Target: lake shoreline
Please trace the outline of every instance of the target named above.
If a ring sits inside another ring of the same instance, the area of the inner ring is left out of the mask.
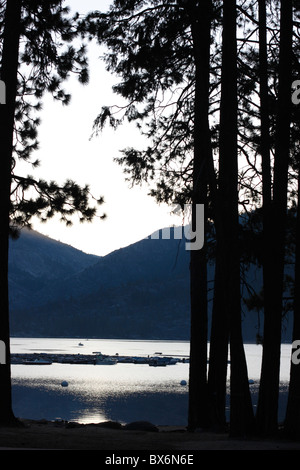
[[[203,450],[300,450],[300,442],[288,441],[282,438],[272,439],[232,439],[226,433],[200,432],[188,432],[185,426],[157,426],[157,432],[147,430],[129,429],[112,422],[83,424],[40,420],[21,420],[23,427],[0,427],[0,450],[94,450],[122,452],[139,451],[146,451],[159,450],[172,453],[186,451],[190,454]]]
[[[70,422],[87,423],[109,420],[118,421],[124,424],[132,421],[147,420],[157,425],[169,426],[186,424],[188,414],[189,348],[187,343],[179,342],[110,340],[66,339],[36,339],[14,338],[12,346],[12,358],[22,364],[12,364],[12,387],[13,409],[15,415],[27,419],[38,420],[42,418],[49,420],[60,418]],[[245,345],[247,359],[249,382],[254,411],[256,411],[259,387],[261,356],[261,345]],[[290,369],[290,346],[283,345],[278,419],[280,423],[284,420],[288,393],[288,384]],[[116,358],[119,362],[112,366],[80,363],[85,360],[93,361],[98,351],[102,351],[104,357]],[[161,367],[149,367],[150,358],[159,357],[178,358],[179,362]],[[226,396],[226,417],[229,413],[230,407],[229,387]],[[50,365],[38,364],[34,361],[41,358],[49,360]],[[24,365],[21,361],[30,359],[28,365]],[[63,363],[51,362],[60,359]]]

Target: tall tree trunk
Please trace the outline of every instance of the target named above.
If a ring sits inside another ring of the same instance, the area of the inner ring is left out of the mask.
[[[262,159],[262,178],[263,212],[263,228],[262,247],[263,269],[263,276],[264,296],[265,308],[268,312],[271,307],[266,305],[272,295],[272,275],[273,255],[270,240],[272,236],[271,214],[272,190],[270,152],[270,131],[268,93],[268,68],[267,47],[266,0],[259,0],[259,70],[260,92],[260,118],[261,124],[260,151]]]
[[[223,5],[222,71],[221,84],[219,171],[219,202],[221,210],[221,229],[217,235],[218,251],[217,251],[215,288],[216,288],[217,302],[219,324],[215,324],[221,338],[222,356],[218,358],[222,373],[220,387],[223,394],[221,398],[224,403],[225,371],[226,347],[229,337],[230,345],[230,435],[243,436],[253,432],[254,420],[251,398],[249,389],[247,368],[242,336],[240,294],[240,264],[239,241],[238,188],[237,117],[237,71],[236,0],[224,0]]]
[[[300,364],[298,363],[299,355],[295,350],[297,362],[291,361],[289,392],[284,429],[285,433],[289,438],[298,439],[300,438],[300,409],[299,405],[300,387]],[[300,341],[300,210],[299,206],[300,196],[300,172],[298,168],[298,207],[297,212],[296,235],[295,273],[294,286],[294,312],[293,335],[293,341]]]
[[[223,94],[221,99],[220,124],[219,172],[218,187],[216,206],[217,210],[215,214],[216,228],[216,259],[215,264],[214,289],[211,334],[210,339],[209,362],[208,384],[210,411],[210,422],[212,430],[221,431],[226,429],[226,402],[227,382],[229,331],[229,321],[227,305],[227,276],[230,275],[226,272],[228,261],[228,255],[226,256],[227,251],[229,247],[226,243],[226,233],[225,235],[226,218],[224,210],[229,202],[226,192],[226,185],[224,179],[223,164],[224,152],[222,145],[224,146],[224,124],[226,124],[224,112],[226,112],[224,97],[224,47],[226,43],[224,36],[226,27],[224,14],[225,6],[225,0],[223,3],[223,39],[222,90]],[[230,106],[235,105],[230,102]]]
[[[268,211],[271,201],[271,175],[270,152],[270,137],[269,108],[268,85],[268,64],[267,45],[266,0],[259,0],[259,71],[260,93],[260,108],[261,130],[261,137],[260,150],[262,158],[262,169],[263,185],[262,189],[263,195],[263,202],[264,216],[268,216]],[[264,241],[264,250],[268,248],[269,245],[267,236]]]
[[[268,215],[268,233],[271,238],[267,240],[272,258],[272,272],[268,268],[264,288],[264,335],[262,365],[257,414],[258,431],[265,435],[275,434],[278,430],[278,408],[280,365],[282,310],[285,244],[287,199],[288,166],[290,142],[291,96],[292,33],[293,26],[292,21],[293,15],[292,0],[283,0],[281,4],[279,75],[277,122],[276,127],[275,152],[274,171],[273,198]]]
[[[191,19],[191,23],[194,51],[196,75],[195,80],[194,141],[193,195],[192,208],[192,225],[193,231],[197,230],[195,217],[197,204],[202,204],[206,207],[207,191],[207,170],[208,162],[212,155],[208,117],[209,109],[209,82],[210,58],[211,10],[211,0],[204,0],[197,6],[190,7],[189,11]],[[191,316],[190,355],[189,400],[188,426],[190,430],[200,427],[208,427],[207,386],[207,343],[208,339],[207,332],[207,264],[205,244],[201,249],[192,250],[190,254]],[[206,226],[206,219],[204,214],[204,223]],[[205,226],[203,234],[207,232]]]
[[[214,279],[214,291],[212,315],[211,333],[210,337],[209,358],[208,386],[209,400],[210,424],[212,430],[221,431],[226,430],[226,415],[225,411],[226,407],[227,375],[229,331],[228,321],[225,310],[225,287],[223,283],[223,266],[222,254],[224,247],[221,241],[221,218],[219,218],[218,223],[216,257],[216,261]]]
[[[12,424],[16,422],[12,409],[11,386],[10,351],[9,320],[8,266],[9,226],[10,199],[14,122],[14,118],[17,83],[18,57],[19,51],[20,24],[21,10],[21,0],[7,0],[3,44],[3,48],[1,68],[1,79],[6,85],[6,104],[0,105],[0,134],[1,148],[0,171],[0,283],[0,339],[5,344],[6,352],[6,357],[5,364],[0,365],[1,400],[0,403],[0,424]]]

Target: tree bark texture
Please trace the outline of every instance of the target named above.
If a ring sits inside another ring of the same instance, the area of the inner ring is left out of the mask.
[[[268,258],[265,262],[264,271],[264,331],[262,364],[260,386],[257,413],[257,423],[259,432],[264,435],[272,435],[278,432],[278,409],[282,321],[285,244],[287,201],[288,167],[290,142],[291,100],[291,85],[293,10],[292,5],[292,0],[283,0],[281,4],[280,41],[278,101],[276,128],[274,170],[273,197],[268,209],[267,219],[268,225],[264,227],[266,243],[269,243]]]
[[[0,405],[0,424],[14,423],[14,417],[12,409],[11,388],[10,349],[9,320],[8,263],[9,233],[10,196],[11,188],[11,180],[14,127],[15,99],[16,100],[19,47],[21,8],[21,0],[7,0],[3,44],[3,48],[1,68],[1,80],[3,80],[6,86],[6,104],[0,105],[0,138],[1,146],[0,169],[0,339],[5,344],[6,352],[5,364],[0,365],[1,400]]]
[[[212,376],[217,387],[209,392],[213,400],[219,396],[218,412],[221,419],[225,419],[226,368],[228,356],[228,339],[230,346],[230,434],[236,436],[242,436],[253,433],[254,419],[248,380],[247,367],[242,336],[240,294],[240,268],[239,235],[238,192],[237,111],[237,47],[236,32],[237,24],[235,0],[224,0],[223,5],[222,69],[221,82],[220,129],[219,164],[219,194],[220,222],[217,234],[217,250],[215,288],[215,302],[216,309],[214,322],[215,334],[213,338],[215,363],[220,362]]]
[[[288,438],[299,439],[300,437],[300,408],[299,404],[300,396],[300,364],[291,361],[289,392],[284,428],[285,434]],[[297,213],[296,236],[295,272],[294,287],[294,306],[293,341],[300,341],[300,213],[299,209],[300,187],[300,173],[298,173],[298,209]],[[296,359],[298,361],[298,353]]]
[[[207,204],[207,170],[209,160],[212,156],[208,116],[209,108],[209,87],[211,20],[211,0],[204,0],[197,6],[192,6],[189,10],[191,21],[196,75],[195,86],[194,131],[194,152],[192,218],[192,230],[196,230],[195,223],[196,204]],[[189,399],[188,427],[192,430],[198,427],[208,427],[207,386],[207,343],[208,339],[207,324],[207,262],[204,242],[202,250],[191,250],[190,255],[190,281],[191,315],[190,354]]]

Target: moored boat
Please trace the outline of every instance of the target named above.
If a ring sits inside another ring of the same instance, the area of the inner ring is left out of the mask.
[[[117,364],[117,359],[107,356],[103,356],[101,353],[96,356],[95,363],[97,365],[113,365]]]

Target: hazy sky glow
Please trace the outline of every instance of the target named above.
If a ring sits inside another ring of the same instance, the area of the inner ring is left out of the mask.
[[[99,207],[99,216],[104,212],[108,215],[106,221],[96,220],[92,223],[80,224],[75,216],[73,226],[68,228],[56,218],[44,224],[36,222],[32,225],[35,230],[89,253],[104,255],[114,250],[138,241],[160,228],[180,222],[179,218],[170,217],[170,208],[157,205],[154,199],[147,195],[148,189],[139,187],[129,188],[121,168],[113,159],[122,148],[142,142],[139,132],[132,126],[127,125],[115,131],[107,127],[103,133],[91,140],[93,122],[103,106],[117,103],[121,99],[112,93],[112,85],[116,79],[106,72],[104,63],[99,58],[101,51],[99,46],[92,43],[89,47],[90,69],[90,80],[88,85],[82,86],[73,77],[66,83],[64,88],[73,95],[71,102],[66,108],[53,100],[51,96],[46,97],[42,114],[42,123],[39,129],[40,148],[33,156],[41,161],[40,167],[34,171],[28,164],[24,171],[35,176],[62,183],[69,178],[82,185],[88,184],[94,197],[104,196],[105,204]],[[107,0],[67,0],[64,4],[81,13],[96,9],[105,11],[111,2]]]

